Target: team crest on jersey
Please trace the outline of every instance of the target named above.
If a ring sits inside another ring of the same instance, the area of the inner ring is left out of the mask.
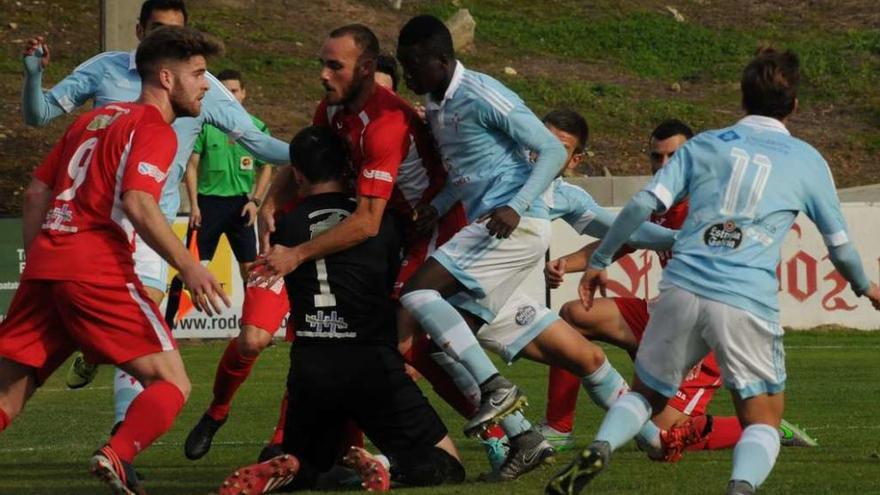
[[[327,215],[326,217],[314,223],[310,224],[310,238],[313,238],[332,228],[350,215],[350,214],[346,209],[324,209],[315,211],[309,214],[309,219],[312,220],[318,217]]]
[[[388,172],[380,170],[364,169],[363,174],[364,178],[369,179],[373,179],[393,183],[393,179],[392,175]]]
[[[157,182],[162,182],[165,178],[167,174],[162,172],[158,167],[150,163],[146,162],[140,162],[138,165],[138,172],[142,175],[147,176],[153,179]]]
[[[719,135],[718,138],[725,142],[729,142],[740,139],[740,136],[733,130],[729,130]]]
[[[525,305],[519,307],[516,312],[515,319],[516,323],[521,326],[525,326],[529,325],[534,321],[537,311],[535,307],[530,305]]]
[[[743,231],[732,221],[725,221],[727,222],[712,225],[704,231],[704,242],[707,246],[715,248],[723,248],[734,249],[738,248],[742,241],[743,237]]]

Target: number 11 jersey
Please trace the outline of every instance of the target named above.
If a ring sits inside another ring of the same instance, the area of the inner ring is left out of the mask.
[[[42,164],[34,171],[34,177],[50,187],[51,197],[41,231],[27,250],[26,266],[21,280],[69,280],[106,285],[114,285],[137,280],[132,259],[134,229],[123,208],[122,197],[127,191],[136,190],[148,193],[157,201],[176,151],[177,141],[173,130],[155,106],[130,103],[115,103],[84,113],[70,126]]]

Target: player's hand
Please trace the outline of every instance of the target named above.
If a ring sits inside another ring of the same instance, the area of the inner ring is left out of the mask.
[[[544,271],[545,279],[546,284],[552,289],[558,289],[564,280],[566,262],[565,258],[557,258],[559,259],[552,260],[546,263]]]
[[[501,206],[484,215],[477,220],[479,222],[488,219],[486,227],[490,234],[500,239],[508,238],[516,228],[520,221],[520,215],[512,208],[508,206]]]
[[[199,207],[192,205],[189,218],[189,228],[193,230],[199,229],[201,225],[201,213]]]
[[[248,201],[245,205],[241,211],[241,217],[248,216],[248,220],[246,224],[249,227],[253,225],[256,220],[258,212],[258,209],[256,205],[253,201]]]
[[[185,285],[190,291],[194,305],[199,311],[203,311],[210,316],[221,313],[223,309],[221,303],[222,302],[227,308],[231,307],[231,301],[219,282],[208,270],[209,269],[194,261],[181,269],[180,274],[183,279]]]
[[[865,295],[871,302],[875,310],[880,311],[880,287],[876,284],[872,282],[868,290]]]
[[[37,36],[26,41],[22,55],[24,58],[25,67],[29,73],[34,73],[46,68],[50,61],[50,53],[48,45],[46,45],[42,36]]]
[[[296,269],[305,261],[299,254],[299,250],[295,247],[288,247],[280,245],[273,245],[265,255],[260,257],[253,263],[249,272],[248,283],[257,285],[268,288],[273,286],[277,281]]]
[[[259,237],[259,252],[262,254],[266,254],[270,248],[270,235],[275,232],[275,208],[269,204],[265,204],[259,210],[257,217]]]
[[[590,310],[593,304],[596,290],[598,289],[602,297],[606,297],[607,275],[607,270],[599,270],[589,267],[582,277],[578,289],[580,299],[585,309]]]
[[[438,211],[431,204],[420,204],[416,206],[413,216],[413,220],[415,224],[416,233],[423,235],[431,233],[434,229],[437,223],[439,216]]]

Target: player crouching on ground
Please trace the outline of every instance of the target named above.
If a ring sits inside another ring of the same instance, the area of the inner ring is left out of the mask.
[[[390,489],[390,477],[409,485],[423,486],[464,481],[465,472],[443,422],[404,370],[404,362],[396,348],[395,309],[390,296],[396,276],[399,239],[391,223],[385,219],[377,235],[353,247],[321,259],[304,263],[285,277],[296,336],[291,348],[291,366],[288,378],[289,404],[283,442],[284,455],[240,469],[225,480],[219,494],[224,495],[266,493],[279,490],[313,489],[318,483],[320,474],[329,471],[336,460],[346,421],[353,420],[391,461],[390,471],[363,449],[353,448],[344,460],[361,474],[366,488],[380,492]],[[284,246],[296,246],[325,232],[352,214],[357,206],[345,186],[350,167],[345,142],[328,127],[310,127],[298,133],[291,143],[294,175],[302,192],[302,203],[276,223],[275,240]]]
[[[145,494],[131,465],[133,458],[170,429],[192,388],[171,332],[135,274],[132,256],[135,232],[182,274],[198,308],[219,311],[218,297],[230,305],[219,283],[206,269],[193,260],[169,226],[157,203],[178,143],[170,123],[178,117],[196,117],[201,112],[201,100],[207,90],[205,57],[218,53],[222,46],[194,31],[178,27],[166,27],[155,31],[139,45],[135,59],[143,84],[138,102],[109,104],[78,117],[36,172],[26,193],[22,234],[29,261],[0,332],[0,432],[19,414],[34,391],[79,347],[91,363],[114,363],[142,383],[146,389],[133,401],[121,426],[91,459],[91,470],[117,494]]]

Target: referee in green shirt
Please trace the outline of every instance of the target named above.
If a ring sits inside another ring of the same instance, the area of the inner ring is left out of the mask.
[[[213,259],[221,234],[226,235],[240,268],[243,280],[247,278],[247,268],[257,257],[257,244],[254,223],[263,198],[268,188],[272,173],[271,168],[259,161],[249,152],[216,127],[206,124],[194,144],[193,153],[188,163],[185,179],[191,206],[190,229],[198,229],[197,241],[201,260]],[[246,96],[246,91],[240,73],[234,70],[223,70],[216,78],[242,103]],[[267,125],[255,117],[251,116],[256,127],[269,135]]]

